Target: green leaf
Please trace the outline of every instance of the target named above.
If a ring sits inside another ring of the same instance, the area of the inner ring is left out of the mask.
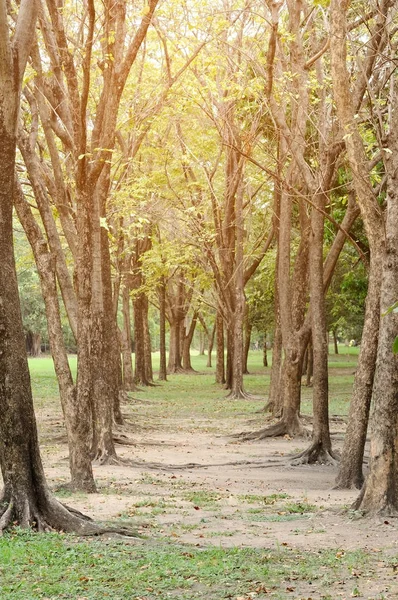
[[[398,336],[397,336],[394,341],[393,346],[393,352],[394,354],[398,354]]]

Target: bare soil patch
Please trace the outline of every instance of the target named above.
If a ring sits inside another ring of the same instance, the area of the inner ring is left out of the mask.
[[[394,520],[369,520],[349,509],[358,492],[333,490],[337,469],[332,466],[290,466],[289,457],[305,448],[309,440],[280,438],[242,444],[230,438],[228,434],[263,426],[264,415],[236,414],[233,419],[221,419],[204,416],[162,417],[158,411],[153,416],[150,404],[140,403],[125,405],[124,410],[132,426],[122,429],[136,445],[117,446],[120,457],[133,460],[133,466],[94,466],[100,494],[76,495],[66,501],[99,521],[121,520],[136,525],[141,533],[152,538],[167,537],[177,542],[203,547],[215,545],[225,547],[285,548],[297,554],[329,549],[336,553],[336,561],[348,551],[362,550],[373,556],[375,569],[371,572],[353,568],[349,576],[331,589],[330,596],[321,595],[308,582],[296,580],[286,598],[371,598],[377,600],[398,598],[398,582],[394,564],[398,543],[398,523]],[[67,446],[62,443],[62,420],[52,408],[39,410],[40,430],[46,473],[53,488],[69,480]],[[345,425],[342,419],[332,422],[336,450],[341,448]],[[256,594],[249,597],[269,597]]]

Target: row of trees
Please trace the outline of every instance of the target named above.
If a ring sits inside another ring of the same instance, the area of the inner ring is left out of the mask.
[[[0,329],[1,443],[0,452],[6,500],[1,527],[12,521],[74,528],[79,518],[61,509],[48,493],[39,458],[17,293],[12,243],[12,202],[31,246],[43,294],[48,330],[68,437],[72,489],[95,490],[91,461],[118,462],[113,437],[113,425],[123,423],[120,392],[153,383],[148,316],[150,302],[160,311],[160,379],[166,379],[166,320],[170,325],[169,372],[190,368],[189,347],[198,321],[217,345],[216,380],[228,389],[231,399],[247,396],[243,386],[245,322],[247,335],[259,304],[267,307],[261,318],[266,331],[273,327],[273,357],[269,406],[278,422],[250,437],[303,434],[300,416],[301,377],[305,357],[312,353],[314,419],[312,443],[297,461],[335,462],[328,422],[327,321],[325,298],[341,256],[357,256],[368,270],[369,284],[361,349],[338,483],[342,486],[361,485],[363,454],[372,393],[375,400],[371,475],[358,504],[370,512],[395,508],[395,440],[396,358],[392,351],[396,316],[393,310],[396,236],[394,216],[395,138],[395,1],[380,2],[294,1],[221,0],[208,6],[153,0],[139,7],[136,2],[86,0],[78,10],[74,3],[39,0],[14,5],[3,0],[1,6],[1,126],[3,132],[1,210]],[[72,380],[63,330],[63,310],[77,346],[77,380]],[[132,299],[136,361],[132,370],[130,301]],[[381,394],[381,381],[387,368],[390,391]]]

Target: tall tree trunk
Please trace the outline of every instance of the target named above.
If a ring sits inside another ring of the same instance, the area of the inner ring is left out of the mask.
[[[166,381],[167,379],[166,347],[166,288],[164,279],[163,275],[159,287],[159,312],[160,330],[159,334],[160,338],[160,354],[159,377],[159,381]]]
[[[143,323],[144,345],[145,372],[146,378],[149,384],[153,383],[152,351],[152,344],[150,335],[149,322],[149,304],[148,299],[146,293],[143,296]]]
[[[92,378],[93,434],[92,451],[92,456],[102,464],[117,462],[112,430],[114,398],[119,396],[117,367],[114,360],[114,347],[119,352],[118,337],[114,321],[108,240],[106,230],[100,226],[101,211],[100,194],[106,195],[108,187],[104,171],[100,179],[93,201],[95,206],[92,216],[92,240],[93,258],[90,345]]]
[[[20,90],[31,41],[33,37],[38,7],[34,0],[21,0],[12,44],[10,40],[6,1],[0,0],[0,54],[1,58],[0,79],[0,280],[0,460],[4,486],[0,511],[0,531],[15,523],[23,527],[35,527],[40,530],[54,528],[70,531],[79,529],[84,534],[83,521],[71,513],[51,495],[47,486],[40,455],[23,330],[13,249],[12,220],[17,121],[19,112]]]
[[[357,127],[356,116],[359,107],[354,104],[356,97],[351,94],[349,73],[347,67],[347,14],[348,4],[346,0],[332,0],[330,9],[331,21],[331,60],[334,96],[341,125],[345,133],[344,138],[356,193],[370,247],[370,264],[368,290],[360,355],[356,372],[353,394],[350,406],[349,419],[337,483],[338,488],[361,486],[363,479],[362,468],[364,445],[365,443],[377,352],[380,312],[380,293],[385,236],[383,221],[380,208],[369,178],[368,163],[362,139]],[[391,2],[382,2],[375,21],[375,28],[370,39],[369,49],[370,69],[378,53],[380,42],[385,34],[386,18]],[[364,85],[366,90],[367,81]]]
[[[135,388],[131,354],[132,350],[131,324],[130,307],[130,302],[129,285],[125,278],[122,285],[122,302],[123,324],[123,328],[121,334],[121,346],[123,370],[123,389],[127,391],[133,391]]]
[[[366,513],[382,515],[398,515],[398,456],[397,452],[398,438],[398,354],[392,350],[396,345],[398,329],[398,314],[391,309],[396,305],[398,297],[398,157],[398,116],[397,97],[395,96],[394,110],[389,140],[392,152],[386,161],[388,180],[386,231],[386,248],[383,260],[383,273],[381,293],[381,320],[377,360],[372,399],[374,408],[372,418],[369,474],[355,506]]]
[[[139,292],[135,297],[133,301],[134,323],[134,340],[135,362],[135,373],[134,380],[136,384],[145,386],[149,385],[145,364],[145,339],[144,320],[145,316],[144,311],[145,310],[144,303],[143,293]]]
[[[312,441],[310,445],[296,460],[308,463],[320,462],[325,463],[336,463],[332,451],[331,440],[329,426],[328,403],[328,352],[323,277],[323,249],[325,197],[321,192],[314,200],[315,205],[312,209],[311,220],[310,253],[310,281],[312,346],[313,352],[313,426]]]

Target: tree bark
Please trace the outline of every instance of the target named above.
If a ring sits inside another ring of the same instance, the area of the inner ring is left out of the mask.
[[[383,273],[381,293],[381,320],[376,368],[372,399],[374,408],[372,418],[369,476],[354,507],[371,514],[386,515],[398,515],[398,363],[398,354],[393,352],[393,346],[397,338],[398,326],[398,314],[390,309],[396,304],[398,297],[398,160],[397,152],[398,146],[398,109],[395,95],[394,117],[389,138],[391,154],[386,160],[388,177],[386,232],[386,247],[383,262]]]
[[[380,293],[385,234],[380,208],[371,185],[364,146],[354,117],[358,107],[354,105],[355,98],[351,96],[349,83],[350,79],[346,64],[347,52],[346,44],[347,34],[347,1],[331,0],[331,56],[333,88],[339,120],[345,133],[344,137],[348,157],[352,171],[353,180],[370,248],[370,263],[368,289],[360,355],[355,377],[353,395],[350,406],[348,426],[345,438],[340,469],[336,483],[337,487],[361,487],[363,480],[362,466],[377,352],[380,312]],[[385,20],[390,2],[383,2],[376,20],[376,28],[369,47],[371,66],[378,51],[380,41],[385,32]]]
[[[207,362],[206,366],[209,368],[213,367],[212,366],[212,353],[215,339],[216,329],[216,323],[215,321],[210,334],[208,337],[208,347]]]

